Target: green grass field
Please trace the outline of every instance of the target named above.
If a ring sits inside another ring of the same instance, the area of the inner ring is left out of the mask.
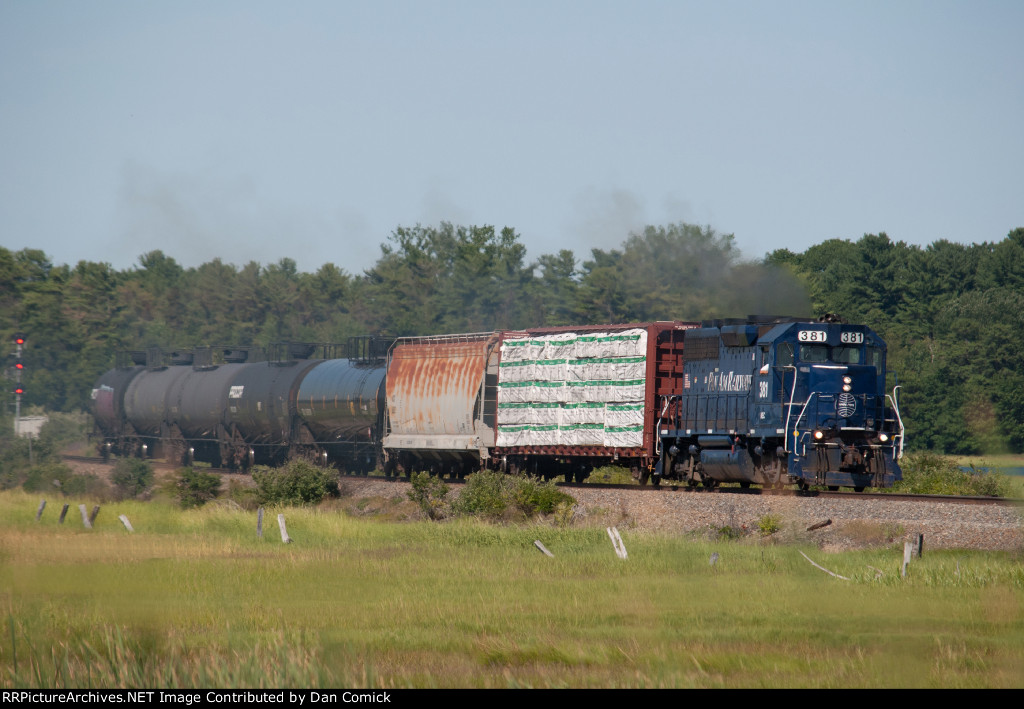
[[[264,521],[264,539],[255,536],[255,514],[218,505],[185,512],[161,502],[112,503],[102,508],[95,530],[84,530],[74,504],[63,527],[56,524],[59,504],[52,499],[40,523],[34,520],[39,497],[11,491],[0,493],[0,586],[3,620],[0,636],[0,684],[6,687],[1024,687],[1024,567],[1020,553],[928,552],[900,579],[901,548],[828,554],[758,541],[709,541],[621,531],[630,557],[620,561],[602,528],[507,527],[468,522],[389,522],[347,516],[337,506],[284,510],[293,544],[281,544],[274,510]],[[799,551],[850,580],[838,580],[812,567]],[[129,535],[116,518],[123,512],[138,531]],[[538,538],[556,555],[549,559],[532,546]]]

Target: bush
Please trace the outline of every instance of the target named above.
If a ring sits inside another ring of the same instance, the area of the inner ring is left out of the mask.
[[[759,518],[758,523],[758,530],[761,536],[769,536],[780,531],[782,527],[781,518],[775,515],[768,513]]]
[[[65,497],[72,496],[86,496],[102,498],[107,497],[109,489],[105,482],[95,475],[91,474],[75,474],[66,464],[54,462],[46,462],[30,468],[24,476],[23,489],[29,492],[36,492],[45,493],[50,492],[59,493]]]
[[[603,466],[592,471],[584,482],[595,484],[634,484],[637,482],[629,469],[619,466]]]
[[[62,482],[61,489],[62,494],[66,497],[77,496],[86,496],[96,498],[107,498],[109,494],[109,487],[101,478],[93,474],[76,474],[72,473]]]
[[[176,480],[174,484],[175,493],[180,505],[184,509],[199,507],[219,496],[221,483],[219,476],[197,470],[191,467],[185,467],[178,470]]]
[[[438,477],[433,476],[426,472],[417,472],[410,475],[411,490],[407,493],[410,500],[417,503],[429,519],[442,519],[445,515],[446,503],[445,498],[449,491],[449,487]]]
[[[256,488],[256,497],[260,505],[272,504],[291,505],[316,504],[328,496],[336,497],[340,495],[337,471],[332,468],[319,466],[304,460],[294,460],[279,468],[264,468],[255,470],[252,475]]]
[[[465,485],[457,500],[450,505],[455,514],[495,519],[510,516],[530,516],[553,513],[560,503],[574,504],[575,499],[558,489],[553,482],[540,480],[531,476],[514,476],[495,471],[482,471],[468,477]]]
[[[45,444],[54,451],[59,451],[78,446],[85,447],[88,443],[88,432],[92,422],[92,417],[83,412],[65,413],[59,412],[47,413],[48,421],[41,427],[39,441]]]
[[[147,461],[136,458],[120,458],[115,464],[110,478],[119,499],[135,499],[144,493],[152,486],[154,479],[154,473],[152,467]]]
[[[727,541],[740,539],[744,537],[745,533],[742,528],[729,525],[716,528],[714,536],[719,540]]]
[[[1006,497],[1009,483],[1005,476],[999,473],[982,471],[972,467],[966,470],[962,468],[952,459],[927,451],[906,455],[901,462],[904,479],[891,489],[895,492],[918,494],[931,494]]]
[[[64,481],[73,475],[69,467],[61,463],[47,462],[32,467],[28,470],[22,485],[23,489],[28,492],[55,492],[63,489]]]

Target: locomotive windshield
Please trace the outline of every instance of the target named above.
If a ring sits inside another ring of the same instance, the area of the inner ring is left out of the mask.
[[[831,347],[820,344],[801,344],[799,351],[799,357],[801,361],[810,363],[825,362],[832,362],[840,364],[859,364],[861,360],[861,347],[845,345]]]

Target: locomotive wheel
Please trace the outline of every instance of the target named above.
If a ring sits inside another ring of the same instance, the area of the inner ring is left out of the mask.
[[[647,485],[650,475],[649,471],[645,468],[641,468],[640,473],[638,480],[640,485]]]

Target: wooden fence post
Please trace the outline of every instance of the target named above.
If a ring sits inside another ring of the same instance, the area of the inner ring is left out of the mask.
[[[911,560],[914,544],[908,541],[904,545],[904,556],[901,571],[901,577],[906,578],[907,568]]]
[[[129,533],[133,533],[134,529],[125,514],[120,514],[118,518],[123,524]]]
[[[80,503],[79,508],[83,524],[86,529],[92,529],[92,524],[89,520],[85,505]]]
[[[69,508],[69,504],[65,503],[60,514],[58,523],[63,524],[67,512]]]
[[[535,540],[534,545],[542,552],[547,556],[553,558],[554,556],[541,542],[540,540]]]
[[[93,507],[93,509],[89,519],[90,519],[90,525],[94,524],[100,510],[100,506],[97,505]]]
[[[286,528],[284,514],[278,514],[278,521],[282,539],[282,542],[286,544],[292,543],[293,540],[289,537]]]
[[[262,530],[264,510],[261,506],[258,510],[257,521],[257,535],[258,539],[262,539]]]
[[[605,529],[612,541],[615,552],[620,559],[627,559],[628,557],[625,547],[617,528],[613,527],[610,527]]]
[[[40,519],[44,509],[46,505],[46,500],[42,499],[38,508],[36,516],[37,523]]]

